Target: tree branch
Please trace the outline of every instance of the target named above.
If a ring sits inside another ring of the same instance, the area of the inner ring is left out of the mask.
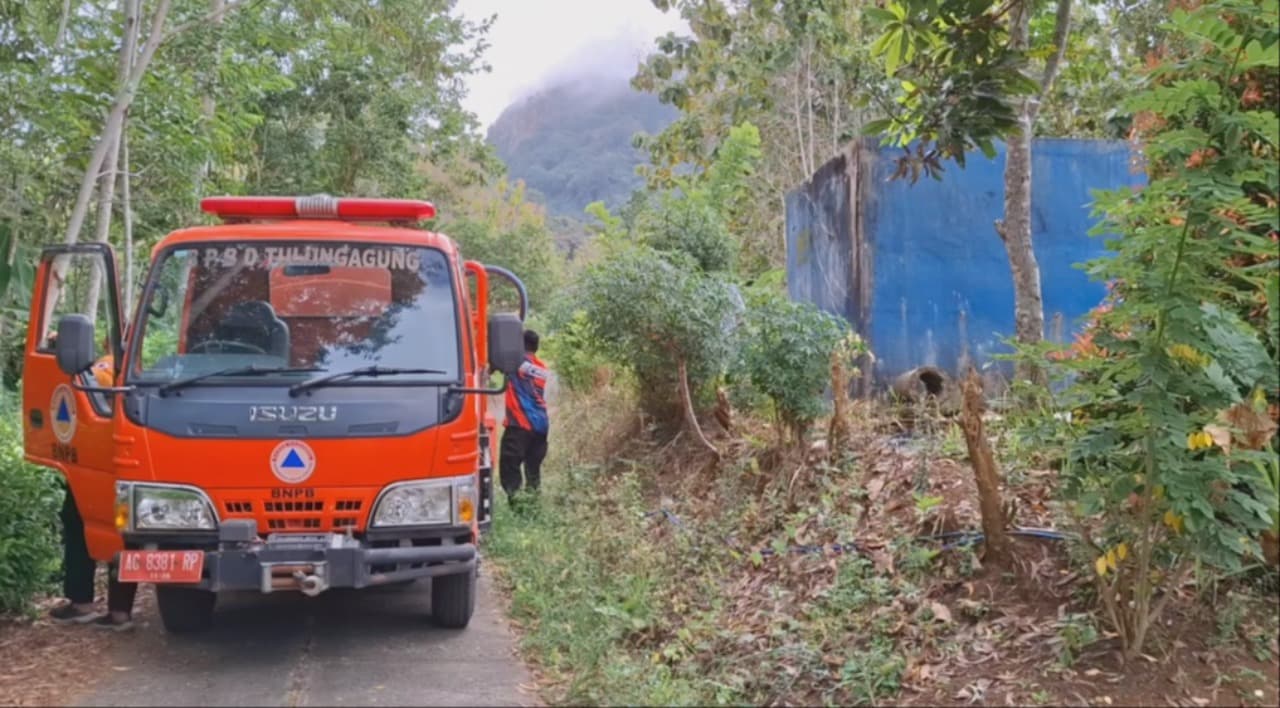
[[[228,0],[225,4],[196,19],[174,27],[162,36],[160,44],[202,25],[220,20],[229,12],[248,3],[248,0]]]
[[[69,19],[71,12],[71,0],[64,0],[61,14],[55,37],[54,48],[55,52],[61,51],[66,37]]]
[[[1061,66],[1062,61],[1065,55],[1071,24],[1071,0],[1058,0],[1055,31],[1053,40],[1055,51],[1047,60],[1041,83],[1041,96],[1046,95],[1050,89]]]
[[[718,463],[721,458],[720,452],[707,438],[703,432],[697,420],[696,413],[693,406],[692,397],[688,380],[686,363],[682,357],[677,362],[677,374],[679,378],[678,384],[683,406],[686,421],[696,438],[713,456]]]

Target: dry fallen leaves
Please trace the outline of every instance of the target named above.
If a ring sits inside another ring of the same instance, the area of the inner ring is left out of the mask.
[[[947,606],[935,601],[931,601],[929,605],[931,612],[935,618],[945,623],[949,624],[953,622],[953,618],[951,613]]]

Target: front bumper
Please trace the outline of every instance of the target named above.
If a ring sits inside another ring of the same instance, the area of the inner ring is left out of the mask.
[[[444,534],[433,539],[434,545],[406,545],[373,548],[367,542],[336,534],[295,534],[250,540],[243,537],[228,539],[224,528],[216,548],[203,549],[204,565],[200,583],[181,586],[212,591],[258,591],[264,593],[295,590],[313,596],[331,588],[365,588],[421,578],[466,573],[477,567],[477,550],[474,543],[459,541],[461,537]],[[172,549],[183,546],[194,550],[199,544],[179,543],[161,543],[135,537],[126,539],[126,547]]]

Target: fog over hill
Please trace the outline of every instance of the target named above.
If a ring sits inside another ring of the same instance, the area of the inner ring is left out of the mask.
[[[653,134],[661,131],[677,117],[676,109],[660,104],[655,97],[633,90],[624,75],[606,75],[565,77],[525,96],[504,110],[488,131],[488,139],[507,166],[511,177],[524,180],[535,198],[544,203],[552,214],[581,218],[585,205],[600,199],[612,208],[622,204],[640,183],[634,168],[645,161],[643,153],[632,146],[633,136],[639,132]]]

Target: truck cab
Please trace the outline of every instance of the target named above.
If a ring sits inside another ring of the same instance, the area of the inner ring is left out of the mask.
[[[64,473],[84,523],[89,553],[99,561],[116,560],[120,581],[154,583],[162,622],[171,633],[211,627],[218,593],[226,591],[293,592],[315,595],[333,587],[363,588],[430,577],[432,615],[438,625],[466,627],[474,610],[478,538],[491,521],[496,420],[489,406],[489,372],[512,373],[523,358],[524,288],[512,273],[464,259],[452,239],[414,226],[436,214],[427,201],[310,197],[222,197],[203,200],[202,209],[221,218],[222,224],[175,231],[154,246],[147,278],[125,331],[112,249],[100,243],[48,247],[39,263],[25,352],[23,398],[26,458]],[[489,278],[493,274],[512,281],[519,295],[519,313],[489,313]]]

